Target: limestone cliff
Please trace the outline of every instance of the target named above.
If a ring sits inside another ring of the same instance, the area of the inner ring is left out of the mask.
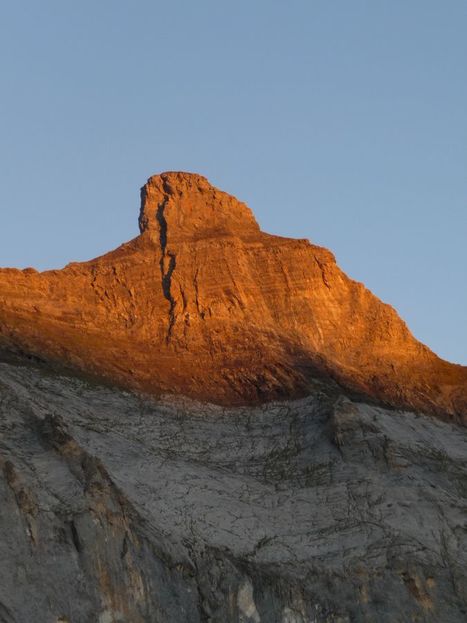
[[[350,279],[339,269],[331,252],[307,241],[271,236],[261,231],[247,205],[212,186],[203,176],[186,173],[164,173],[151,178],[141,191],[140,236],[105,255],[85,263],[71,263],[63,269],[39,273],[33,270],[0,269],[0,343],[4,349],[19,351],[135,389],[155,395],[174,393],[228,405],[256,403],[282,397],[293,398],[308,394],[313,378],[329,376],[354,393],[397,407],[405,407],[467,421],[467,368],[444,362],[415,339],[393,309],[379,300],[361,284]]]
[[[248,206],[211,186],[204,177],[183,173],[167,173],[152,177],[142,190],[139,237],[100,258],[54,271],[0,269],[0,623],[462,623],[467,618],[467,427],[467,369],[444,362],[414,338],[394,310],[340,271],[331,253],[304,240],[290,240],[261,232]]]
[[[334,384],[315,382],[307,398],[252,407],[227,408],[171,398],[160,401],[54,374],[43,365],[33,366],[21,360],[0,365],[0,623],[464,623],[467,616],[467,429],[456,424],[349,400]]]

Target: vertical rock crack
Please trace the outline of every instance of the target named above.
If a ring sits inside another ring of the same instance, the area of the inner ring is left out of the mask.
[[[160,234],[161,258],[160,263],[162,288],[164,296],[169,303],[169,325],[166,340],[168,343],[171,337],[173,328],[175,321],[175,312],[176,302],[171,292],[172,276],[176,266],[176,254],[167,250],[167,222],[164,213],[168,200],[167,196],[162,203],[158,207],[156,217],[159,224]]]
[[[323,263],[315,256],[314,257],[314,258],[321,272],[321,273],[322,280],[327,289],[331,289],[331,286],[327,279],[325,271],[325,267]]]

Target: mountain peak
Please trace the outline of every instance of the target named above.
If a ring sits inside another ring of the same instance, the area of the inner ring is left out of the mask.
[[[0,270],[0,349],[15,349],[149,394],[174,393],[221,404],[251,404],[278,398],[294,398],[311,392],[315,378],[327,378],[359,394],[389,405],[429,412],[467,422],[467,368],[443,361],[415,339],[392,307],[383,303],[362,285],[344,274],[329,251],[304,241],[263,234],[249,208],[236,198],[212,186],[205,177],[191,173],[169,172],[151,177],[141,191],[140,236],[112,252],[88,262],[70,264],[62,270],[45,272]]]
[[[139,224],[141,233],[149,232],[157,237],[170,229],[170,234],[178,239],[193,239],[218,235],[233,235],[252,238],[259,232],[259,227],[250,209],[234,197],[214,187],[205,177],[195,173],[179,172],[166,172],[150,177],[141,190],[141,205]]]

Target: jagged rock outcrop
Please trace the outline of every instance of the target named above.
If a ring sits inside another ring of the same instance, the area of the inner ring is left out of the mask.
[[[0,623],[409,623],[462,623],[467,617],[467,433],[465,427],[408,412],[393,411],[349,399],[334,383],[315,382],[308,398],[253,407],[226,408],[178,399],[154,400],[55,374],[46,368],[17,363],[0,363]]]
[[[394,310],[340,271],[331,253],[304,240],[292,240],[262,233],[248,207],[192,173],[167,173],[152,177],[141,191],[140,236],[102,257],[54,271],[0,269],[0,623],[460,623],[467,619],[467,430],[467,368],[444,362],[416,340]]]
[[[134,389],[158,395],[169,392],[224,404],[251,404],[282,397],[306,396],[315,376],[331,376],[349,390],[398,407],[411,408],[467,421],[467,369],[441,360],[415,339],[393,309],[380,301],[361,284],[351,280],[339,269],[331,252],[307,242],[262,233],[247,205],[211,186],[203,176],[185,173],[166,173],[152,177],[142,190],[139,237],[95,260],[41,273],[8,269],[0,270],[0,344],[4,349],[21,351]]]

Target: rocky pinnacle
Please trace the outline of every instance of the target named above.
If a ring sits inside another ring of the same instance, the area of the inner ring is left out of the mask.
[[[437,414],[446,418],[467,422],[467,368],[445,362],[416,340],[392,307],[381,302],[365,286],[346,277],[330,252],[303,239],[290,239],[262,233],[249,207],[232,196],[213,187],[204,177],[191,173],[168,172],[151,177],[141,191],[140,235],[112,252],[88,262],[68,264],[63,270],[44,271],[0,269],[0,343],[2,350],[14,350],[52,362],[64,369],[84,372],[124,387],[152,394],[174,393],[225,405],[254,404],[278,398],[294,398],[306,395],[314,378],[327,377],[354,393],[388,405]]]

